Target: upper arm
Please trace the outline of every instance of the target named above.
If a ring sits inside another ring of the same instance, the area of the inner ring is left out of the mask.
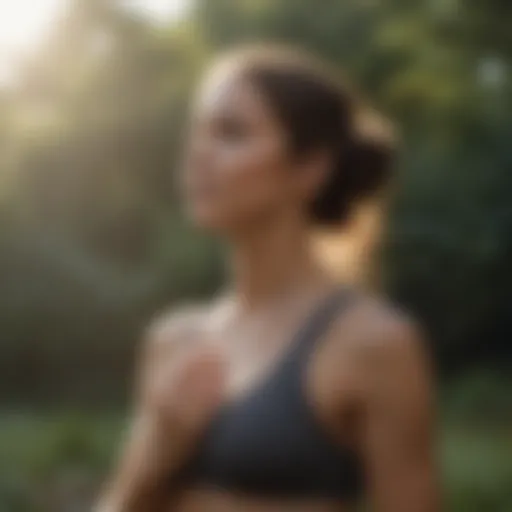
[[[116,473],[105,493],[100,509],[121,511],[138,510],[160,510],[169,501],[169,493],[165,485],[172,463],[168,463],[169,451],[162,449],[159,437],[159,430],[151,415],[146,413],[154,399],[154,382],[158,381],[161,369],[167,371],[169,363],[191,339],[193,330],[198,324],[198,315],[188,311],[163,316],[151,325],[142,344],[137,367],[135,409]]]
[[[146,400],[145,393],[150,383],[159,372],[168,368],[179,355],[189,348],[198,335],[199,329],[203,315],[203,310],[198,307],[190,307],[161,315],[151,322],[143,337],[136,366],[135,386],[136,402],[139,406]]]
[[[378,512],[433,512],[438,510],[437,480],[433,441],[433,415],[434,405],[430,366],[424,350],[422,338],[417,329],[407,321],[394,321],[382,326],[378,336],[367,349],[364,361],[367,378],[364,397],[364,425],[362,441],[362,448],[369,486],[370,498]]]

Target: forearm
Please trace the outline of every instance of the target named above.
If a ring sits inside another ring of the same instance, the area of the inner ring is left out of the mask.
[[[172,498],[170,485],[172,476],[179,469],[180,454],[179,443],[174,443],[169,438],[169,433],[163,432],[162,426],[152,421],[144,419],[139,419],[126,446],[114,476],[108,485],[98,508],[98,512],[139,512],[143,510],[149,512],[160,512],[166,508]]]
[[[97,512],[169,512],[180,495],[176,484],[181,469],[191,454],[198,439],[223,398],[223,366],[216,352],[209,350],[195,353],[180,359],[173,352],[172,365],[169,352],[161,351],[169,346],[169,340],[176,339],[168,329],[159,336],[153,335],[143,358],[136,400],[137,418],[115,475],[106,490]]]
[[[138,512],[142,511],[153,512],[169,512],[168,504],[167,498],[162,495],[158,495],[153,492],[146,495],[139,492],[127,492],[121,489],[117,489],[111,493],[106,494],[97,507],[95,512]]]

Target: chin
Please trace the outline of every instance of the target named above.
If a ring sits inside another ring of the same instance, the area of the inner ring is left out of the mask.
[[[194,212],[191,214],[189,214],[189,218],[193,226],[202,231],[213,234],[221,234],[225,231],[225,227],[223,222],[214,215],[204,212]]]
[[[230,237],[242,230],[245,224],[245,217],[236,212],[229,212],[204,206],[199,207],[188,208],[187,214],[193,226],[200,230],[212,235],[222,237]]]

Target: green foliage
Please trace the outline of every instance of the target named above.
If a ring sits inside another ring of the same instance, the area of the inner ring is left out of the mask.
[[[291,42],[313,50],[340,66],[401,126],[405,145],[401,163],[401,186],[391,218],[384,269],[389,291],[427,323],[443,372],[454,374],[474,363],[504,365],[511,354],[512,226],[512,151],[512,102],[510,32],[512,13],[507,1],[366,1],[326,2],[319,8],[317,0],[244,0],[239,2],[198,0],[185,21],[160,27],[129,14],[114,2],[75,0],[47,40],[25,64],[17,87],[0,90],[0,396],[5,401],[101,403],[121,400],[131,371],[134,347],[154,311],[180,300],[210,294],[222,281],[221,251],[213,242],[194,232],[181,217],[175,185],[186,115],[196,80],[213,54],[242,41],[265,39]],[[479,401],[496,415],[510,404],[498,394]],[[464,393],[476,401],[485,386],[464,389],[454,401],[463,413]]]
[[[96,495],[100,484],[113,461],[123,436],[123,421],[113,415],[98,414],[90,415],[70,413],[48,414],[4,414],[0,418],[0,509],[15,512],[49,511],[56,512],[68,510],[70,506],[91,503]],[[476,426],[470,420],[454,418],[451,410],[441,425],[441,458],[443,470],[443,486],[445,497],[445,510],[452,512],[479,512],[484,511],[507,512],[512,505],[512,441],[507,430],[490,421]],[[467,381],[468,390],[478,385],[476,378]]]
[[[512,421],[512,384],[509,376],[488,370],[485,372],[481,371],[465,374],[449,386],[444,396],[444,409],[449,417],[466,421],[474,426],[499,425],[510,425]]]
[[[446,504],[446,510],[456,512],[477,512],[486,511],[507,512],[512,505],[512,442],[508,433],[497,427],[476,428],[460,422],[455,424],[448,424],[444,431],[443,441],[444,485]]]
[[[187,110],[196,83],[208,60],[220,50],[241,42],[265,39],[291,42],[317,52],[343,68],[402,128],[404,139],[399,192],[391,217],[384,269],[389,291],[427,323],[443,373],[467,375],[454,381],[443,395],[444,424],[441,444],[447,502],[449,512],[512,511],[511,387],[509,378],[499,376],[510,369],[512,254],[512,81],[512,7],[508,0],[334,1],[302,0],[198,0],[186,20],[157,27],[122,10],[118,3],[101,0],[74,0],[48,39],[26,63],[17,88],[0,90],[0,402],[14,404],[91,405],[95,408],[124,400],[132,371],[134,348],[154,311],[178,301],[208,295],[223,281],[221,250],[215,243],[194,232],[182,218],[174,184]],[[0,416],[0,511],[62,510],[82,504],[86,510],[119,440],[122,422],[97,415],[35,413]],[[468,374],[467,367],[488,366],[487,373]]]
[[[0,510],[15,512],[50,511],[54,512],[68,510],[72,507],[90,507],[98,491],[99,485],[112,459],[122,431],[122,423],[116,418],[105,416],[95,416],[71,413],[49,415],[19,414],[5,414],[0,417]]]
[[[216,288],[223,277],[217,247],[194,232],[181,220],[174,185],[187,107],[196,80],[210,57],[221,49],[243,41],[260,39],[283,40],[314,50],[344,68],[404,130],[401,189],[390,225],[385,269],[389,290],[428,323],[443,369],[456,370],[484,355],[488,361],[509,354],[512,275],[508,261],[512,249],[511,176],[512,154],[508,145],[512,133],[509,35],[510,9],[501,2],[373,2],[330,2],[320,10],[315,0],[198,1],[186,21],[158,28],[127,13],[114,3],[74,1],[48,40],[26,65],[17,88],[0,92],[0,163],[1,173],[0,272],[2,283],[0,329],[7,393],[34,385],[11,381],[9,367],[39,358],[40,381],[53,374],[57,355],[63,368],[75,363],[71,355],[99,366],[120,350],[124,351],[112,380],[129,366],[132,348],[152,311],[170,301],[207,294]]]

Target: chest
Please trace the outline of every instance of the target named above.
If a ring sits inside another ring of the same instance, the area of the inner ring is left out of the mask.
[[[257,323],[225,329],[218,332],[217,336],[227,362],[226,402],[237,406],[229,409],[237,411],[236,418],[257,416],[276,426],[281,412],[287,414],[286,403],[292,395],[298,397],[311,415],[328,430],[343,430],[345,412],[351,408],[355,399],[349,358],[341,351],[336,349],[338,332],[334,331],[324,332],[315,339],[304,338],[305,333],[296,330],[296,320],[283,317],[281,322],[267,323]]]
[[[264,494],[295,495],[304,493],[309,496],[316,493],[323,496],[337,493],[341,486],[353,487],[357,472],[352,451],[336,439],[334,424],[335,409],[339,405],[335,390],[332,370],[326,363],[329,358],[328,340],[311,350],[298,350],[301,344],[284,347],[278,355],[261,358],[258,362],[234,359],[232,377],[237,374],[237,368],[243,375],[239,384],[243,391],[235,391],[213,422],[201,445],[195,465],[195,475],[198,480],[215,484],[221,487],[259,495]]]

